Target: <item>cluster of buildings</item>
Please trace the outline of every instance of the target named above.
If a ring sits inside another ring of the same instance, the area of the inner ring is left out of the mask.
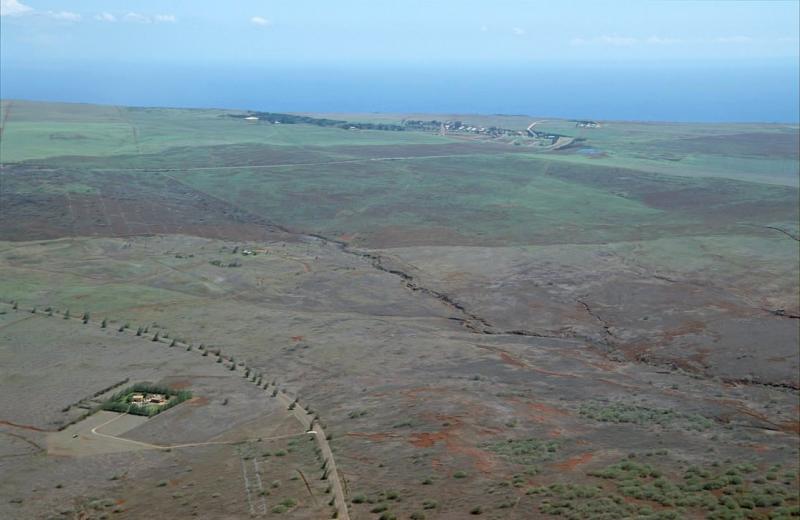
[[[131,404],[142,406],[145,405],[151,405],[162,406],[166,404],[169,398],[165,395],[156,393],[152,394],[146,393],[134,393],[131,397]]]
[[[445,121],[431,120],[427,121],[421,120],[403,120],[404,127],[410,130],[437,132],[441,134],[454,133],[464,133],[469,134],[484,135],[492,137],[513,136],[524,136],[525,132],[492,126],[488,127],[478,126],[463,123],[462,121]]]

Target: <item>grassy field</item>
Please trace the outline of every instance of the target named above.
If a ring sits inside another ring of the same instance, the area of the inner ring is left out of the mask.
[[[797,481],[796,452],[796,394],[778,387],[725,384],[716,378],[632,362],[611,362],[575,338],[528,338],[512,335],[477,335],[457,326],[458,312],[435,299],[404,290],[395,277],[320,241],[235,243],[172,235],[134,238],[78,238],[60,241],[3,243],[0,268],[3,279],[31,280],[15,293],[5,286],[2,293],[23,303],[0,307],[0,334],[13,361],[2,390],[9,396],[23,391],[33,405],[58,390],[60,398],[39,407],[15,406],[7,410],[6,422],[47,426],[65,405],[128,377],[190,387],[195,395],[210,397],[208,405],[185,403],[124,435],[134,441],[166,443],[200,442],[231,426],[212,417],[240,413],[237,431],[263,435],[277,427],[272,417],[259,424],[245,419],[261,407],[258,395],[237,386],[246,368],[230,371],[233,358],[301,399],[323,419],[346,484],[351,518],[374,519],[387,512],[398,517],[462,518],[478,508],[485,517],[501,519],[599,514],[647,516],[647,511],[662,510],[678,518],[755,511],[756,518],[795,514]],[[126,500],[123,510],[137,518],[147,510],[147,498],[184,516],[199,504],[230,514],[247,514],[239,459],[261,463],[269,517],[287,496],[297,503],[286,510],[294,517],[314,517],[328,498],[311,450],[288,442],[284,444],[170,454],[137,461],[138,477],[94,483],[95,494]],[[559,276],[541,267],[536,271],[561,287],[573,274],[567,260],[557,261],[557,254],[594,261],[594,273],[581,266],[595,286],[611,275],[588,245],[583,252],[550,246],[533,251],[498,252],[487,257],[518,270],[532,259],[568,270]],[[78,481],[59,492],[24,493],[10,485],[0,491],[24,502],[5,506],[10,513],[61,504],[70,496],[87,496],[86,461],[69,457],[63,473]],[[410,248],[429,253],[465,272],[449,255],[481,264],[481,256],[438,248]],[[616,248],[645,248],[650,262],[663,266],[660,249],[676,250],[678,243],[620,244]],[[484,269],[463,279],[507,282],[507,276]],[[291,478],[296,467],[312,478],[312,495]],[[25,478],[53,485],[43,464]],[[134,298],[155,288],[163,291],[159,302]],[[67,439],[56,438],[58,450],[66,450],[74,430],[67,430]],[[168,347],[174,337],[195,347]],[[418,258],[426,272],[448,279]],[[750,243],[753,250],[768,250],[767,243]],[[220,363],[214,361],[217,348],[226,356]],[[552,320],[565,325],[569,312]],[[86,311],[92,316],[86,325],[79,319]],[[714,489],[729,490],[717,500]],[[696,238],[695,248],[710,244]],[[587,315],[582,326],[594,326]],[[226,479],[213,481],[220,470]],[[62,318],[68,308],[74,319]],[[43,265],[53,277],[42,276]]]
[[[543,121],[536,128],[580,138],[564,149],[550,150],[481,137],[244,122],[229,111],[113,107],[4,100],[0,105],[0,355],[0,389],[8,398],[0,408],[0,474],[0,517],[21,518],[60,516],[146,518],[154,503],[171,518],[220,517],[399,519],[660,518],[797,518],[798,510],[798,288],[800,257],[797,126],[611,122],[586,130],[562,120]],[[192,392],[193,398],[149,419],[91,413],[109,396],[141,381]],[[396,124],[405,119],[451,119],[524,130],[536,117],[336,113],[335,119]],[[326,433],[324,445],[300,440],[313,417]]]
[[[88,213],[106,228],[93,231],[104,235],[124,232],[116,220],[140,221],[148,216],[129,218],[126,212],[126,199],[157,200],[167,193],[182,197],[211,198],[236,211],[298,231],[348,237],[365,246],[592,243],[716,234],[755,235],[766,225],[793,230],[797,221],[798,129],[779,125],[712,125],[609,123],[595,129],[577,129],[572,122],[545,122],[542,127],[588,139],[572,149],[544,153],[492,142],[442,137],[417,132],[353,131],[309,125],[248,124],[220,110],[137,109],[8,101],[1,155],[8,215],[25,214],[32,203],[44,205],[49,221],[35,227],[64,226],[72,219],[85,228]],[[200,207],[180,219],[185,225],[202,221]],[[583,149],[602,150],[603,156],[580,153]],[[5,230],[5,238],[21,231]]]
[[[282,146],[326,146],[404,144],[431,144],[449,141],[438,136],[411,133],[391,134],[375,131],[362,131],[354,132],[302,125],[247,124],[227,116],[236,112],[220,110],[192,110],[36,103],[16,101],[2,101],[9,116],[5,121],[1,155],[3,163],[62,156],[95,156],[106,157],[125,154],[156,153],[178,147],[199,147],[247,143]]]

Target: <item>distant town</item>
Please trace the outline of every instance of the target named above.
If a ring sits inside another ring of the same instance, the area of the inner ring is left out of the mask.
[[[513,137],[521,137],[539,140],[550,141],[549,145],[555,145],[559,138],[567,138],[568,136],[551,132],[542,132],[534,129],[535,125],[543,121],[532,122],[525,130],[510,129],[494,126],[483,127],[459,120],[426,120],[404,119],[401,124],[383,123],[353,122],[342,120],[282,113],[262,112],[251,112],[246,114],[233,114],[228,117],[239,118],[251,123],[263,122],[273,124],[307,124],[351,130],[408,131],[417,131],[435,133],[442,135],[451,135],[455,134],[484,136],[492,138]],[[596,128],[600,126],[598,122],[590,120],[575,120],[575,126],[579,128]]]

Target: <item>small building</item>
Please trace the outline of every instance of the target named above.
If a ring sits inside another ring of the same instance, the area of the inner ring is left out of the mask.
[[[164,405],[168,401],[168,397],[166,395],[162,394],[134,393],[131,396],[130,400],[131,404],[140,405],[158,405],[156,406]]]
[[[250,123],[254,123],[259,121],[259,118],[255,116],[249,116],[244,118],[245,121]]]
[[[149,394],[147,401],[148,401],[148,404],[161,405],[165,404],[167,400],[166,396],[163,394]]]

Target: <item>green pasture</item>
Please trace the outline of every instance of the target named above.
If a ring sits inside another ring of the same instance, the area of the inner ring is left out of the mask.
[[[614,228],[630,221],[653,222],[660,218],[662,212],[602,190],[546,175],[547,162],[523,161],[508,157],[471,156],[467,158],[451,158],[309,166],[296,166],[266,169],[209,170],[172,173],[173,177],[197,189],[228,201],[275,222],[297,229],[333,235],[358,233],[378,234],[384,229],[423,233],[432,228],[446,228],[463,237],[462,242],[521,243],[569,239],[583,241],[612,240]]]
[[[573,122],[550,120],[537,126],[540,131],[551,131],[582,139],[570,149],[547,155],[548,159],[589,165],[624,167],[650,172],[684,176],[728,178],[763,183],[798,187],[800,183],[800,134],[797,126],[772,124],[705,124],[671,123],[605,122],[599,128],[576,128]],[[581,149],[590,150],[596,154],[581,153]]]
[[[756,233],[745,225],[756,224],[784,215],[791,219],[796,189],[748,183],[674,177],[571,164],[558,164],[528,157],[483,155],[466,157],[254,169],[186,171],[171,173],[172,177],[192,187],[293,229],[335,235],[357,233],[378,238],[384,231],[424,234],[434,230],[450,230],[452,243],[494,245],[552,243],[596,243],[718,233]],[[762,208],[737,216],[737,208],[761,199],[771,201]],[[677,198],[674,209],[669,202],[658,208],[658,193]],[[691,199],[682,200],[689,192]]]
[[[633,241],[673,237],[763,233],[762,226],[776,223],[783,229],[797,229],[798,152],[792,141],[799,129],[785,125],[646,123],[609,122],[596,129],[577,129],[573,122],[549,120],[536,127],[587,139],[572,148],[555,152],[526,152],[518,147],[483,146],[478,143],[459,148],[435,146],[454,142],[448,138],[417,132],[355,131],[307,125],[247,123],[223,110],[134,108],[4,101],[3,110],[10,111],[2,141],[3,162],[23,161],[5,169],[3,181],[6,193],[45,196],[64,193],[144,197],[165,192],[176,181],[291,229],[335,236],[357,234],[361,245],[433,243],[507,245]],[[481,116],[506,125],[525,120],[519,116]],[[579,153],[583,146],[603,151],[600,157]],[[397,115],[368,115],[367,119],[386,121]],[[370,160],[388,155],[402,157],[396,160]],[[456,157],[424,157],[454,153]]]
[[[451,141],[441,136],[410,132],[356,131],[305,125],[278,125],[265,122],[251,123],[227,116],[233,111],[118,107],[70,104],[37,103],[5,100],[2,104],[4,112],[9,111],[0,147],[0,159],[5,163],[64,156],[91,156],[108,157],[116,155],[156,153],[179,147],[197,147],[251,143],[279,146],[325,146],[411,144],[434,144]]]
[[[93,282],[60,270],[43,271],[2,265],[3,276],[0,280],[0,293],[4,300],[16,300],[39,306],[39,311],[44,312],[45,306],[52,306],[61,311],[69,309],[73,316],[80,316],[84,310],[102,309],[103,314],[113,314],[113,312],[131,308],[182,303],[189,304],[199,304],[203,299],[175,291],[133,282],[110,283],[106,279]]]

